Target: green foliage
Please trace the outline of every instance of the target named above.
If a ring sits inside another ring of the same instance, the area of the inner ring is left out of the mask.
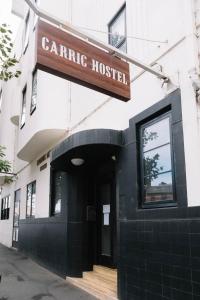
[[[4,172],[9,173],[11,170],[11,163],[9,161],[5,160],[5,152],[4,154],[5,147],[1,146],[0,147],[0,172]]]
[[[12,32],[7,24],[3,24],[1,25],[0,26],[0,80],[4,81],[8,81],[8,80],[13,78],[14,77],[18,78],[20,75],[22,73],[18,70],[13,70],[13,69],[19,61],[12,55],[13,45],[11,37]],[[9,173],[11,170],[11,163],[7,160],[5,158],[5,152],[4,154],[5,147],[4,147],[0,145],[0,172]],[[5,183],[8,183],[12,182],[12,178],[8,177],[5,178]]]
[[[4,184],[10,184],[14,181],[13,178],[14,177],[5,177],[4,182]]]
[[[4,24],[0,25],[0,80],[4,81],[8,81],[10,79],[14,77],[18,78],[19,77],[21,73],[19,70],[15,71],[15,69],[13,72],[12,68],[15,67],[18,62],[18,60],[14,57],[16,56],[12,56],[13,44],[11,41],[11,37],[12,31],[10,30],[8,25]]]
[[[157,179],[159,172],[161,172],[163,168],[163,167],[158,168],[158,163],[160,156],[157,152],[152,158],[147,157],[144,159],[145,169],[145,175],[147,176],[146,179],[146,183],[147,185],[151,185],[151,181],[154,179]]]
[[[4,154],[5,147],[1,146],[0,147],[0,172],[2,172],[9,173],[11,170],[11,163],[9,161],[5,160],[5,152]],[[8,177],[6,176],[4,180],[4,184],[9,184],[13,182],[13,177],[8,176]]]

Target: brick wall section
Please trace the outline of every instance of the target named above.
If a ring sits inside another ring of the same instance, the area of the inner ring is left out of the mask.
[[[120,267],[123,271],[119,273],[121,284],[124,292],[122,298],[128,300],[200,300],[200,220],[194,219],[171,219],[165,220],[161,220],[148,220],[128,221],[120,222],[121,241],[120,242]]]

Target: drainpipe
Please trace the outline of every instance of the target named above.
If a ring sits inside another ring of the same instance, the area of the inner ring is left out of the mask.
[[[194,78],[192,78],[193,87],[194,87],[196,93],[197,107],[197,118],[198,126],[199,140],[200,138],[200,58],[199,54],[198,37],[199,39],[198,30],[199,24],[197,24],[197,0],[191,0],[192,2],[191,7],[192,5],[192,10],[193,28],[194,32],[193,37],[194,49],[195,69],[194,74]]]
[[[189,76],[192,82],[193,86],[196,91],[200,89],[200,65],[199,58],[198,39],[197,28],[198,26],[196,22],[196,13],[197,15],[196,8],[196,0],[189,0],[191,1],[186,0],[186,7],[188,10],[188,19],[190,19],[190,26],[188,26],[187,39],[188,37],[188,52],[189,50],[191,54],[191,58],[193,61],[193,65],[191,69],[189,71]],[[191,46],[192,43],[192,48]]]
[[[189,207],[194,206],[199,206],[199,189],[198,184],[200,177],[200,155],[199,157],[200,142],[199,121],[198,117],[199,105],[197,102],[197,93],[200,88],[200,75],[198,51],[197,34],[196,28],[195,11],[195,0],[183,0],[184,11],[185,29],[186,36],[185,45],[185,50],[183,47],[183,51],[188,59],[182,62],[182,71],[180,75],[181,90],[182,106],[183,124],[184,144],[185,154],[187,187],[188,205]]]

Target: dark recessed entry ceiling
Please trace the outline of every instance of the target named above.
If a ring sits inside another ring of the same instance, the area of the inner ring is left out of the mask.
[[[80,132],[73,135],[68,138],[55,148],[52,153],[52,158],[51,165],[54,169],[66,171],[80,170],[88,167],[92,167],[108,159],[112,159],[112,156],[115,156],[120,150],[122,146],[122,132],[120,131],[105,129],[97,129],[95,130],[89,130]],[[74,166],[71,162],[71,158],[82,158],[86,162],[81,166]]]

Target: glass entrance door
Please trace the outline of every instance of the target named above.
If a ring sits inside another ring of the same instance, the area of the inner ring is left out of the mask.
[[[21,191],[20,189],[16,191],[15,190],[14,203],[14,207],[13,224],[13,238],[12,245],[13,247],[17,247],[18,243],[19,227],[20,211],[20,197]]]

